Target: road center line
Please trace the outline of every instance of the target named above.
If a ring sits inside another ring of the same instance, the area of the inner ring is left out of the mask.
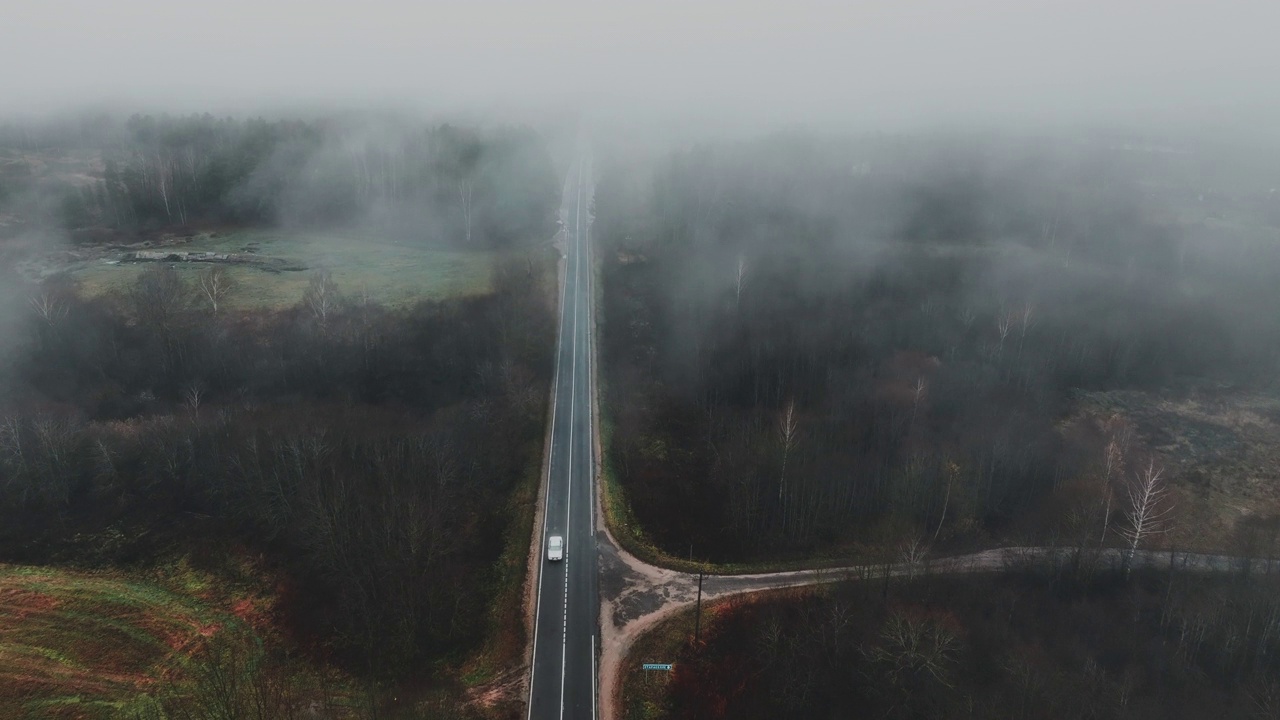
[[[567,262],[561,290],[561,312],[556,347],[556,365],[554,373],[554,386],[552,392],[551,434],[547,465],[548,478],[546,484],[548,494],[543,498],[548,510],[551,490],[551,474],[555,445],[555,425],[558,414],[558,395],[562,372],[560,363],[564,326],[565,302],[569,277],[568,263]],[[527,719],[532,720],[534,682],[537,664],[538,629],[540,624],[541,594],[544,562],[543,557],[543,549],[539,546],[538,575],[536,594],[533,645],[530,660],[530,680],[527,713]],[[544,509],[544,521],[542,531],[542,543],[546,540],[550,513]],[[565,221],[565,239],[568,244],[568,225],[566,216]],[[579,177],[581,173],[581,160],[579,160]],[[564,185],[568,187],[568,176]]]
[[[582,175],[582,162],[580,158],[578,169],[573,251],[574,265],[574,291],[573,336],[571,354],[571,394],[570,405],[566,502],[566,520],[564,532],[565,577],[564,582],[561,679],[560,686],[560,719],[564,718],[564,699],[566,676],[568,628],[569,582],[570,515],[572,500],[574,425],[576,406],[576,373],[578,362],[577,350],[579,303],[581,294],[578,283],[581,274],[580,270]]]

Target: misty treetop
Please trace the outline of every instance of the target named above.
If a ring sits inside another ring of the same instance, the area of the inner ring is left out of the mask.
[[[861,142],[777,137],[757,142],[696,147],[643,165],[612,165],[600,181],[597,202],[604,273],[602,368],[608,380],[605,400],[614,425],[611,460],[637,518],[656,543],[683,557],[691,540],[705,557],[738,559],[764,551],[805,550],[910,532],[941,540],[1004,533],[1035,516],[1063,481],[1094,474],[1100,454],[1067,441],[1056,428],[1077,389],[1158,388],[1199,382],[1256,385],[1273,382],[1280,356],[1280,316],[1256,309],[1280,307],[1274,273],[1280,259],[1261,234],[1182,220],[1198,169],[1117,150],[1108,141],[1017,143],[973,139],[877,138]],[[1257,193],[1226,196],[1234,216],[1266,217]]]
[[[87,147],[102,154],[101,174],[94,182],[63,188],[61,221],[73,229],[97,224],[119,230],[145,230],[221,223],[311,226],[369,226],[415,241],[464,246],[498,247],[546,239],[553,229],[560,185],[545,146],[535,133],[519,128],[476,129],[451,125],[427,126],[406,121],[357,119],[305,121],[215,118],[207,114],[182,117],[135,115],[118,127],[105,118],[90,132],[44,137],[28,142],[39,148]],[[11,131],[5,134],[10,143],[22,138]]]

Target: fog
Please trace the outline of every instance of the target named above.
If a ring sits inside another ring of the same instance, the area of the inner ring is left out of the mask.
[[[1280,23],[1280,5],[1265,0],[1212,3],[1133,1],[1032,2],[1005,0],[894,2],[697,2],[593,3],[570,0],[406,3],[381,0],[359,3],[228,0],[220,3],[64,0],[7,2],[0,30],[0,115],[90,107],[177,112],[325,108],[354,104],[458,112],[551,115],[581,112],[612,120],[718,128],[756,125],[836,125],[864,130],[915,125],[1104,123],[1186,130],[1211,128],[1268,132],[1280,115],[1280,98],[1271,90],[1278,67],[1271,34]]]
[[[1103,577],[1107,595],[1158,630],[1154,641],[1107,637],[1105,656],[1059,653],[1086,674],[1055,676],[1102,716],[1146,717],[1134,689],[1182,704],[1185,677],[1212,684],[1205,697],[1230,710],[1280,698],[1280,608],[1247,601],[1174,623],[1173,549],[1271,560],[1280,555],[1280,184],[1279,1],[1086,0],[606,1],[5,0],[0,7],[0,565],[128,571],[131,590],[183,614],[138,613],[137,633],[115,609],[89,649],[126,635],[164,658],[144,674],[89,676],[0,665],[0,677],[54,677],[20,699],[28,709],[75,701],[147,717],[198,717],[206,681],[237,697],[209,705],[264,717],[333,716],[325,698],[378,710],[376,716],[513,717],[521,694],[539,530],[544,438],[558,437],[555,380],[573,378],[595,436],[603,512],[620,547],[650,560],[717,563],[736,569],[905,560],[910,581],[923,559],[1001,546],[1073,550],[1048,582],[1062,592]],[[812,682],[833,667],[879,686],[883,702],[926,675],[915,665],[888,686],[830,651],[842,642],[858,664],[881,642],[837,608],[830,632],[772,626],[773,646],[823,639],[813,667],[787,660],[782,697],[827,698]],[[1143,536],[1143,551],[1169,550],[1169,586],[1141,581],[1131,593],[1091,568],[1103,549],[1128,547],[1124,576]],[[62,628],[44,612],[62,601],[19,588],[19,660],[136,654],[42,648],[26,627]],[[888,572],[868,616],[887,616],[905,596]],[[984,677],[1027,664],[1001,656],[956,677]],[[75,597],[75,627],[92,629],[92,596]],[[1149,649],[1181,632],[1178,649],[1155,662]],[[249,655],[215,645],[244,629]],[[585,355],[561,319],[591,336]],[[600,587],[624,586],[603,563]],[[1004,650],[966,628],[972,646]],[[1057,654],[1038,637],[1025,652]],[[1048,684],[1018,673],[1022,690]],[[1246,588],[1247,561],[1230,584]]]

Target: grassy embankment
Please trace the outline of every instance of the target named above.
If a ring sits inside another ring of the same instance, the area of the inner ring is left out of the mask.
[[[646,663],[674,663],[694,631],[694,609],[685,609],[655,627],[638,638],[627,654],[620,669],[621,715],[622,720],[651,720],[662,717],[665,711],[671,673],[659,670],[645,671],[642,666]],[[711,607],[703,609],[705,619]]]

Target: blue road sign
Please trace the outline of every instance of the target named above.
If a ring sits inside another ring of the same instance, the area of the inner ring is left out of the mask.
[[[642,666],[644,670],[651,671],[671,671],[673,667],[673,664],[652,663],[646,663]]]

